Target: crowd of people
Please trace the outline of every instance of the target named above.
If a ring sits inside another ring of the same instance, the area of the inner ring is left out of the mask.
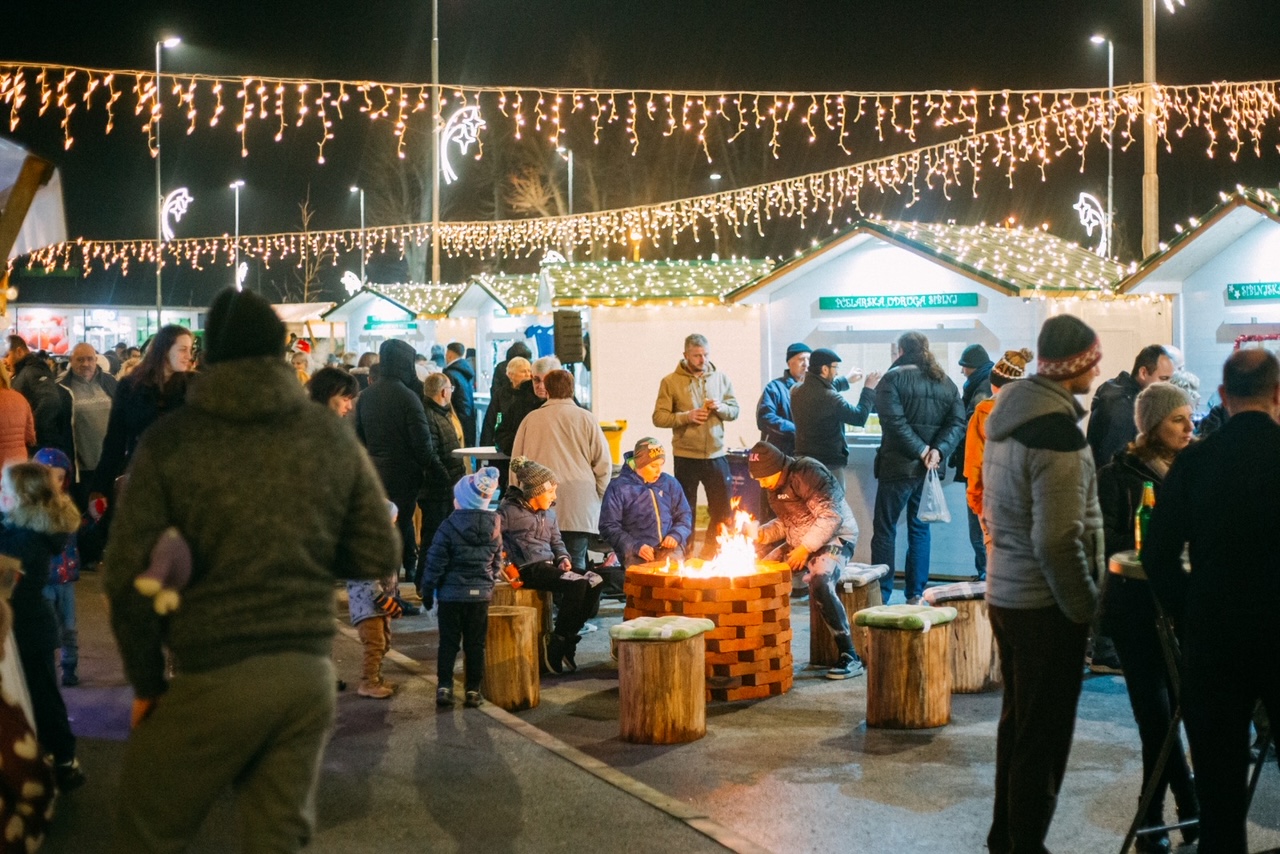
[[[575,375],[517,342],[497,370],[484,420],[476,416],[474,370],[461,343],[424,357],[403,341],[386,340],[376,353],[314,369],[306,349],[290,349],[283,325],[264,299],[227,290],[211,306],[201,348],[189,329],[164,326],[139,357],[77,344],[63,373],[14,335],[0,371],[0,511],[0,590],[12,586],[12,631],[30,702],[25,718],[0,701],[2,721],[32,723],[50,765],[4,764],[33,778],[23,806],[3,804],[24,837],[39,842],[53,793],[85,782],[60,689],[78,683],[74,585],[82,567],[102,562],[113,630],[135,698],[116,818],[116,851],[180,849],[227,787],[238,790],[246,833],[272,849],[295,850],[311,834],[320,753],[334,716],[334,583],[345,580],[349,612],[364,649],[358,695],[385,700],[397,689],[381,672],[395,616],[438,609],[437,705],[454,706],[456,657],[464,655],[462,704],[480,706],[488,606],[498,580],[553,594],[556,615],[541,652],[546,676],[576,671],[578,642],[605,589],[589,551],[612,553],[621,567],[715,552],[718,528],[731,514],[725,425],[741,413],[730,378],[712,362],[708,338],[689,334],[679,363],[657,388],[652,424],[673,431],[670,446],[645,436],[615,469],[597,417],[575,401]],[[880,417],[871,556],[892,570],[882,583],[885,602],[894,593],[895,529],[906,512],[905,602],[919,604],[929,577],[930,528],[917,517],[929,476],[953,467],[965,485],[969,534],[999,653],[1005,689],[998,731],[991,852],[1042,851],[1070,749],[1085,666],[1123,674],[1142,743],[1143,784],[1157,787],[1142,820],[1162,824],[1166,789],[1204,851],[1243,851],[1249,727],[1257,702],[1280,714],[1280,649],[1262,611],[1278,592],[1266,499],[1280,478],[1280,364],[1262,349],[1237,352],[1224,367],[1223,412],[1194,440],[1194,387],[1176,350],[1153,345],[1095,395],[1087,433],[1077,396],[1090,392],[1102,357],[1097,334],[1079,319],[1062,314],[1045,322],[1033,352],[1011,349],[994,361],[980,344],[964,349],[959,389],[917,331],[900,335],[885,374],[843,371],[837,352],[796,343],[786,349],[786,373],[767,384],[755,410],[761,437],[746,461],[768,504],[757,537],[759,554],[785,561],[802,580],[841,655],[825,676],[838,680],[863,674],[837,587],[858,545],[859,525],[845,494],[851,473],[844,429]],[[1140,557],[1147,573],[1107,571],[1109,557],[1135,548],[1134,516],[1149,485],[1158,497]],[[1181,697],[1157,626],[1166,613],[1177,624],[1184,651]],[[457,451],[488,439],[508,458],[473,473]],[[1178,742],[1161,769],[1160,754],[1181,702],[1196,775]],[[1169,851],[1167,832],[1140,835],[1139,851]],[[700,539],[693,519],[701,488],[711,518]],[[310,484],[305,508],[290,499],[298,482]]]

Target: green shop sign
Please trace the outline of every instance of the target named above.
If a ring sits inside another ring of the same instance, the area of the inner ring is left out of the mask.
[[[364,331],[372,331],[382,329],[413,330],[417,330],[417,323],[409,319],[395,320],[377,319],[369,315],[364,326]]]
[[[1226,289],[1228,301],[1253,300],[1261,300],[1280,299],[1280,282],[1257,282],[1255,283],[1244,283],[1228,284]]]
[[[819,298],[819,310],[825,310],[923,309],[974,307],[979,306],[979,295],[975,292],[962,293],[887,295],[832,296]]]

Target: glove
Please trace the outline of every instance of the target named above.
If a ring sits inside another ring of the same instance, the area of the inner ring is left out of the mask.
[[[403,610],[399,602],[390,593],[382,593],[374,599],[374,603],[382,613],[394,619],[402,616]]]
[[[430,590],[419,591],[420,593],[424,612],[430,612],[434,606],[434,593]]]

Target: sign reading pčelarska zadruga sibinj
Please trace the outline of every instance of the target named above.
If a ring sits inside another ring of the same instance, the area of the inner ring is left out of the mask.
[[[979,305],[979,295],[975,292],[959,293],[912,294],[902,295],[868,295],[819,297],[819,310],[872,310],[895,309],[929,309],[975,307]]]
[[[1254,283],[1235,283],[1226,285],[1227,301],[1280,299],[1280,282],[1256,282]]]

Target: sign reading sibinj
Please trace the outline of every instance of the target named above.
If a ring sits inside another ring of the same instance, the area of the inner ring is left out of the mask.
[[[1228,301],[1280,299],[1280,282],[1257,282],[1253,283],[1241,283],[1229,284],[1225,287]]]
[[[911,294],[903,295],[868,295],[819,297],[819,310],[865,310],[888,309],[927,309],[973,307],[979,306],[979,295],[975,292],[960,293]]]

